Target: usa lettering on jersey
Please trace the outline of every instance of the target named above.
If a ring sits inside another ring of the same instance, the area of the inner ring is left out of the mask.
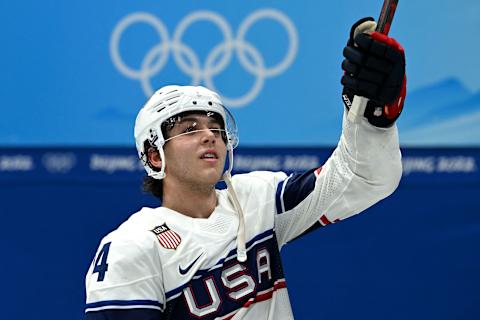
[[[186,283],[166,293],[166,307],[164,314],[168,315],[166,319],[230,319],[237,313],[252,307],[261,313],[264,309],[275,310],[268,303],[279,291],[286,290],[286,284],[281,264],[278,243],[273,230],[268,230],[247,242],[248,252],[248,260],[244,263],[239,263],[236,259],[236,250],[231,251],[214,266],[204,270],[197,270],[194,276]],[[286,317],[278,317],[275,319],[290,319],[287,314]]]

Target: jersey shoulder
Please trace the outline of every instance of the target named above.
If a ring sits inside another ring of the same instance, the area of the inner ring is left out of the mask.
[[[108,271],[108,275],[101,285],[118,285],[131,281],[135,281],[142,277],[155,277],[159,270],[155,266],[160,264],[154,229],[162,224],[162,220],[157,218],[155,222],[154,208],[143,208],[124,222],[115,230],[106,235],[101,241],[98,248],[87,275],[87,282],[89,277],[96,277],[103,278],[100,273],[95,272],[101,264],[103,259],[111,266]]]
[[[237,174],[232,177],[232,179],[234,186],[243,189],[250,190],[267,189],[271,189],[275,190],[280,182],[286,180],[287,176],[284,172],[258,171],[253,171],[248,173],[242,174]]]
[[[160,256],[157,249],[155,236],[150,227],[156,223],[147,216],[142,216],[150,210],[142,210],[132,216],[115,230],[111,232],[102,239],[85,278],[87,311],[117,309],[119,300],[123,308],[137,308],[140,301],[143,309],[145,303],[151,308],[159,309],[163,308],[164,295],[163,288],[162,266]]]

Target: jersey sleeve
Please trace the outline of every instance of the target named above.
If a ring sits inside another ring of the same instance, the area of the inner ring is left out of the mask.
[[[289,176],[277,184],[275,224],[279,247],[313,229],[333,223],[350,217],[364,210],[392,193],[398,185],[402,171],[397,129],[395,125],[389,128],[378,128],[371,125],[365,120],[355,123],[349,122],[344,114],[341,138],[335,150],[323,166],[300,174],[296,173]]]
[[[85,320],[118,320],[131,319],[146,320],[161,319],[165,299],[163,289],[163,283],[160,260],[154,249],[154,241],[147,235],[142,239],[132,239],[119,236],[114,232],[102,240],[86,276],[86,299]]]

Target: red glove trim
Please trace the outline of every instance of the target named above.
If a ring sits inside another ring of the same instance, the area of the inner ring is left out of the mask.
[[[402,112],[405,99],[406,95],[406,76],[405,74],[401,90],[398,98],[391,104],[386,104],[384,107],[384,112],[385,116],[389,119],[396,119],[400,114]]]
[[[372,39],[384,43],[389,46],[403,54],[404,54],[404,49],[401,44],[394,39],[395,38],[388,37],[388,36],[378,32],[373,32],[371,35]]]

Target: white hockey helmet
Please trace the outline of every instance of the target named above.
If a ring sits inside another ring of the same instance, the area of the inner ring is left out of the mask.
[[[233,150],[238,144],[238,136],[236,124],[232,115],[223,105],[218,94],[202,86],[188,86],[168,85],[157,90],[149,99],[138,113],[135,124],[134,133],[138,154],[146,170],[148,175],[156,179],[163,179],[165,176],[165,158],[163,148],[166,138],[163,134],[162,129],[162,124],[166,121],[182,113],[195,111],[204,112],[212,112],[221,116],[226,136],[227,149],[230,153],[229,162],[229,168],[227,172],[231,171],[233,164]],[[148,150],[144,149],[152,146],[156,147],[162,160],[162,168],[159,170],[151,167],[148,160]]]

